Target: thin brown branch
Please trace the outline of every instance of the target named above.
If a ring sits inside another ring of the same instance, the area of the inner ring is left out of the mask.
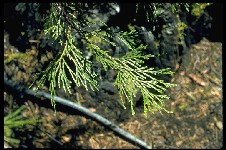
[[[118,126],[107,119],[96,113],[92,112],[88,109],[69,100],[56,96],[54,96],[54,100],[59,104],[72,108],[80,112],[86,116],[87,116],[93,120],[94,120],[107,127],[125,139],[129,142],[141,148],[150,149],[151,149],[151,146],[150,146],[145,142],[141,140],[124,130],[119,127]],[[25,95],[35,96],[39,98],[43,97],[49,99],[51,99],[51,95],[47,93],[42,91],[38,91],[36,92],[32,90],[26,89],[25,87],[16,85],[10,80],[8,80],[5,76],[4,79],[4,86],[14,90],[14,92],[20,93],[19,96],[21,98]]]

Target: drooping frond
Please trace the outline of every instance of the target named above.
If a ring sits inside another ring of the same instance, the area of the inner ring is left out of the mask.
[[[76,11],[68,5],[62,4],[52,4],[50,15],[46,19],[45,29],[44,31],[46,36],[52,38],[52,43],[58,45],[59,52],[53,61],[49,65],[45,71],[41,73],[38,88],[42,86],[47,81],[50,83],[49,90],[52,96],[55,95],[55,87],[63,87],[65,92],[71,93],[71,84],[74,83],[78,86],[83,86],[87,89],[98,90],[97,74],[92,69],[92,62],[83,56],[82,50],[78,48],[78,44],[74,35],[78,34],[85,47],[98,62],[101,63],[105,71],[109,69],[117,70],[118,73],[114,85],[118,88],[119,92],[120,98],[124,106],[126,100],[130,103],[132,114],[135,115],[134,106],[134,99],[136,96],[138,91],[141,91],[144,102],[144,112],[146,116],[148,111],[154,112],[155,108],[160,111],[163,110],[168,112],[164,105],[164,100],[169,99],[168,95],[164,95],[164,92],[167,88],[175,86],[175,84],[165,83],[163,80],[157,79],[156,75],[161,74],[172,74],[169,68],[158,70],[144,66],[144,61],[155,55],[143,53],[147,46],[145,46],[136,42],[135,38],[139,37],[134,29],[129,32],[122,32],[119,34],[114,34],[106,24],[100,20],[90,20],[85,18],[81,22],[77,14],[72,12]],[[118,46],[117,43],[112,41],[111,38],[115,38],[122,42],[129,50],[124,56],[116,58],[108,54],[108,50],[102,48],[98,43],[108,43],[114,47]],[[96,23],[100,24],[103,26],[107,27],[106,31],[102,31],[101,29],[92,28],[91,26]],[[65,9],[65,7],[69,7],[72,11],[71,12]],[[55,110],[54,100],[52,99],[52,104]]]

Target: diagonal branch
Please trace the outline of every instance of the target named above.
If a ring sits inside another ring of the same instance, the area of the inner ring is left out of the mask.
[[[80,112],[91,119],[107,127],[125,139],[129,142],[140,147],[140,148],[151,149],[151,146],[150,146],[145,142],[137,138],[131,134],[124,130],[119,127],[115,124],[103,117],[96,113],[91,112],[90,110],[69,100],[56,96],[54,96],[54,100],[59,104],[72,108]],[[51,99],[51,95],[45,92],[41,91],[37,91],[37,94],[35,91],[27,89],[23,86],[16,85],[10,80],[8,80],[5,76],[4,79],[4,87],[8,88],[13,90],[14,92],[19,93],[19,97],[22,98],[26,95],[35,96],[40,98],[41,97],[48,98],[46,99]]]

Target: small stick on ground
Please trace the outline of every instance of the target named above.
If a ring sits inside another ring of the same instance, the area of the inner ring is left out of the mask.
[[[119,135],[124,138],[129,142],[141,148],[150,149],[151,149],[151,146],[150,146],[145,142],[137,138],[131,134],[124,130],[119,127],[110,121],[96,113],[92,112],[88,109],[69,100],[56,96],[54,96],[54,100],[59,104],[64,105],[68,107],[72,108],[82,113],[86,116],[87,116],[93,120],[94,120],[107,127]],[[38,91],[36,92],[32,90],[29,90],[22,86],[17,86],[10,80],[8,80],[5,76],[4,78],[4,85],[14,90],[15,92],[15,90],[20,93],[20,95],[21,99],[24,95],[27,95],[39,97],[44,97],[48,99],[51,99],[51,95],[47,93],[42,91]]]

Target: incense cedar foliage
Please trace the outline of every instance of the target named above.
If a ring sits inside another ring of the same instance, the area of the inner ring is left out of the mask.
[[[117,4],[108,3],[104,4],[80,3],[51,3],[49,13],[44,16],[44,33],[49,45],[53,45],[58,51],[54,59],[49,63],[48,67],[37,75],[38,84],[37,89],[41,88],[45,83],[49,83],[49,90],[52,96],[56,95],[55,90],[62,87],[64,91],[71,94],[71,90],[73,83],[77,86],[84,86],[88,90],[99,90],[98,82],[102,79],[98,71],[101,68],[94,68],[95,64],[100,64],[104,71],[111,69],[115,70],[117,73],[114,83],[118,90],[121,101],[126,110],[125,103],[129,102],[133,116],[135,114],[134,107],[134,99],[139,91],[142,93],[144,113],[146,116],[148,111],[153,112],[156,110],[160,111],[171,112],[165,108],[165,100],[170,98],[163,93],[169,88],[175,86],[175,84],[166,82],[158,78],[160,74],[166,76],[174,74],[172,70],[168,67],[158,69],[146,66],[144,62],[164,54],[164,52],[148,53],[147,49],[151,45],[143,44],[138,31],[135,26],[131,25],[128,31],[123,31],[107,26],[108,17],[117,13],[120,11]],[[146,16],[149,23],[157,24],[157,18],[164,14],[163,11],[167,6],[171,8],[170,13],[178,13],[182,7],[189,11],[190,5],[186,3],[165,4],[157,3],[151,4],[136,4],[136,12],[140,9],[146,9]],[[183,44],[183,32],[186,27],[178,18],[178,22],[172,22],[165,27],[166,29],[174,27],[178,34],[178,44]],[[155,49],[158,50],[160,35],[159,39],[153,39],[155,44]],[[101,14],[108,13],[105,17],[96,15],[98,10],[102,10]],[[54,99],[52,97],[51,102],[56,111]],[[153,26],[152,30],[155,35],[157,26]],[[112,49],[119,54],[111,55]],[[108,11],[104,9],[102,8],[108,8]]]

